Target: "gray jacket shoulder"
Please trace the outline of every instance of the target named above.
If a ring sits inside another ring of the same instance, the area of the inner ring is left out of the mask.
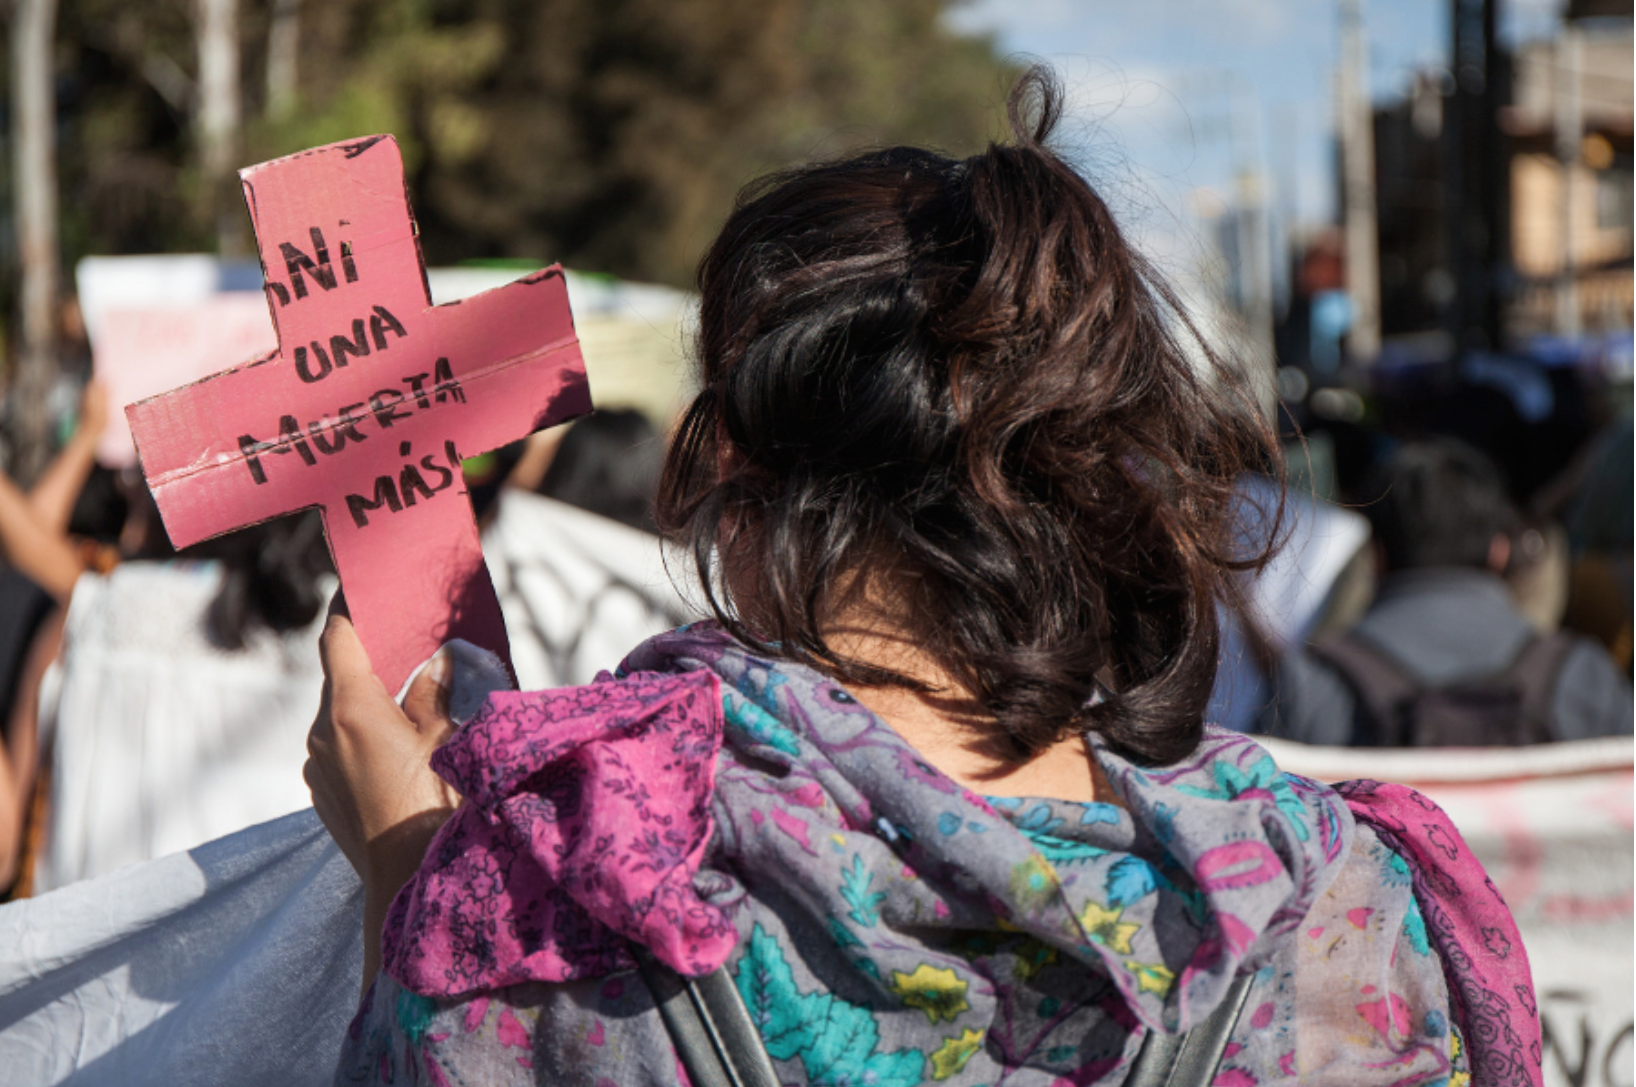
[[[1632,687],[1601,645],[1588,639],[1578,638],[1562,664],[1552,695],[1552,714],[1560,739],[1567,740],[1631,734],[1633,722]]]
[[[1255,731],[1303,743],[1328,746],[1351,746],[1355,732],[1356,701],[1350,687],[1336,672],[1303,650],[1285,654],[1271,680],[1267,703],[1257,717]]]

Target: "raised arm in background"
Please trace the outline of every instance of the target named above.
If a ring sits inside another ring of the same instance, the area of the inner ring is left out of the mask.
[[[84,569],[84,565],[65,534],[48,528],[40,521],[28,498],[10,477],[0,472],[0,556],[40,586],[61,604],[66,604],[75,583]]]
[[[59,536],[66,535],[76,501],[94,465],[97,444],[108,419],[108,400],[105,386],[93,379],[82,391],[78,422],[74,434],[29,491],[28,502],[38,523],[46,530]]]

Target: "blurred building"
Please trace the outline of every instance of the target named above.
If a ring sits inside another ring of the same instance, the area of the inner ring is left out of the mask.
[[[1482,25],[1486,4],[1471,0],[1457,5],[1474,13],[1465,37],[1478,39],[1480,68],[1473,79],[1469,63],[1419,72],[1402,98],[1375,109],[1374,124],[1383,335],[1418,357],[1446,357],[1457,349],[1517,346],[1540,333],[1572,337],[1632,328],[1632,0],[1571,0],[1555,37],[1526,43],[1509,55]],[[1457,39],[1453,53],[1471,48]]]
[[[1544,332],[1571,335],[1632,327],[1632,138],[1633,100],[1631,4],[1571,3],[1561,32],[1554,40],[1527,43],[1515,56],[1513,102],[1499,118],[1511,145],[1512,255],[1518,279],[1509,314],[1509,330],[1514,337]]]
[[[1374,123],[1383,336],[1399,339],[1414,335],[1441,347],[1433,355],[1447,351],[1446,313],[1457,288],[1449,260],[1445,213],[1444,160],[1445,125],[1452,88],[1449,74],[1441,69],[1418,72],[1407,94],[1397,102],[1376,109]]]

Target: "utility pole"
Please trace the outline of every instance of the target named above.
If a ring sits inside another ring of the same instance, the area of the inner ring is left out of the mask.
[[[1257,386],[1270,382],[1276,368],[1272,264],[1267,210],[1268,196],[1266,178],[1252,140],[1255,134],[1250,112],[1251,100],[1247,91],[1235,83],[1233,90],[1233,118],[1230,125],[1235,173],[1235,220],[1242,302],[1249,340],[1254,356],[1250,365],[1265,376],[1265,381],[1257,379]]]
[[[237,11],[237,0],[196,0],[196,33],[199,72],[196,126],[201,168],[210,215],[217,229],[219,252],[224,257],[241,255],[245,250],[240,193],[235,172],[240,158],[241,105],[239,88],[240,66]]]
[[[300,0],[273,0],[268,38],[267,61],[266,115],[275,120],[287,117],[293,110],[296,99],[298,69]]]
[[[1450,267],[1457,288],[1449,312],[1448,328],[1456,351],[1500,349],[1503,337],[1503,293],[1509,261],[1509,169],[1497,120],[1498,109],[1509,93],[1505,58],[1499,53],[1496,0],[1451,0],[1452,50],[1454,88],[1444,130],[1445,211]]]
[[[55,133],[54,33],[57,10],[56,0],[17,0],[12,15],[12,97],[15,104],[13,145],[14,209],[20,253],[21,292],[19,352],[10,392],[13,402],[11,416],[17,427],[13,475],[26,484],[41,470],[50,454],[51,424],[46,405],[56,374],[61,273],[60,268]]]
[[[1347,351],[1354,362],[1373,363],[1381,348],[1380,290],[1373,115],[1368,82],[1368,49],[1362,0],[1340,0],[1341,38],[1337,90],[1342,159],[1345,247],[1347,292],[1354,310]]]
[[[1556,305],[1557,332],[1566,337],[1577,337],[1581,331],[1580,313],[1576,272],[1577,258],[1574,233],[1575,189],[1581,152],[1583,117],[1580,74],[1582,66],[1581,30],[1571,22],[1564,22],[1556,47],[1555,130],[1560,172],[1559,208],[1560,232],[1560,265]]]

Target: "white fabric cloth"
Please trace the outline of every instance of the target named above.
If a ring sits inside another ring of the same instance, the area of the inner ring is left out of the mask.
[[[36,871],[36,889],[42,892],[135,862],[172,854],[311,804],[302,776],[306,735],[318,707],[322,678],[316,647],[317,626],[280,636],[259,628],[243,650],[231,651],[213,644],[207,633],[206,613],[219,588],[223,570],[215,563],[129,562],[104,575],[86,574],[76,583],[63,634],[62,652],[43,683],[41,727],[53,746],[50,814],[45,849]]]
[[[0,1067],[6,1084],[30,1085],[240,1085],[317,1086],[331,1082],[345,1029],[356,1010],[362,959],[362,889],[354,873],[310,808],[173,856],[132,866],[0,909]],[[492,691],[509,687],[509,677],[494,654],[457,639],[438,651],[450,658],[450,717],[464,725]]]
[[[362,959],[362,888],[351,869],[310,809],[179,854],[132,867],[0,908],[0,1081],[18,1087],[71,1083],[78,1087],[317,1087],[331,1083],[344,1032],[357,1007]]]
[[[655,635],[704,616],[693,584],[690,558],[671,555],[669,574],[659,538],[559,501],[510,489],[501,492],[498,514],[483,535],[485,557],[501,603],[520,689],[535,690],[590,683],[603,669],[612,669],[632,647]],[[684,591],[671,582],[673,572]]]

